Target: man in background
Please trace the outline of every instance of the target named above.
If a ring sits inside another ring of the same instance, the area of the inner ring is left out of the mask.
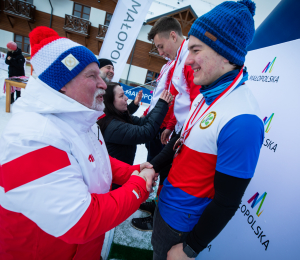
[[[99,66],[100,72],[100,77],[107,83],[111,82],[114,76],[114,68],[113,63],[108,59],[102,58],[98,60],[100,64]],[[141,101],[142,97],[142,90],[140,90],[133,101],[129,104],[127,108],[130,114],[134,114],[138,109],[139,107],[139,102]]]

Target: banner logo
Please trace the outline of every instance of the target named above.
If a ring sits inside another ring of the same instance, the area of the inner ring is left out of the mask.
[[[261,202],[256,213],[256,214],[258,217],[262,214],[263,210],[260,212],[262,206],[267,195],[267,194],[265,191],[259,198],[259,194],[258,192],[252,196],[247,202],[250,204],[252,201],[251,207],[254,208],[261,200]]]
[[[276,57],[275,57],[272,62],[269,62],[262,72],[263,73],[267,73],[268,69],[270,74],[273,68],[274,62],[275,64]]]
[[[273,112],[269,118],[267,117],[266,116],[263,120],[264,124],[266,127],[265,131],[267,134],[270,130],[270,128],[271,130],[270,125],[271,124],[274,114]]]
[[[268,62],[268,63],[265,67],[261,73],[264,75],[253,75],[249,76],[249,80],[252,81],[259,81],[265,83],[278,83],[279,79],[279,76],[263,76],[266,75],[262,73],[267,73],[267,72],[271,73],[272,71],[277,57],[275,57],[272,62]]]

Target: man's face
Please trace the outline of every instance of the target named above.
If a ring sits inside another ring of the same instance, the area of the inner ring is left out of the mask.
[[[187,58],[185,62],[186,65],[190,65],[194,71],[194,83],[197,85],[208,85],[212,83],[224,74],[225,63],[228,62],[226,59],[214,51],[214,50],[194,36],[190,36],[188,45],[189,53]]]
[[[177,37],[173,34],[177,34],[175,32],[171,32],[168,38],[166,34],[160,33],[156,34],[153,40],[155,45],[156,46],[160,56],[166,58],[166,57],[174,61],[177,53],[178,47],[176,43]]]
[[[112,79],[114,75],[114,67],[111,65],[107,65],[103,67],[100,70],[103,76],[105,75],[105,80],[109,82],[111,82]]]
[[[103,103],[103,96],[107,87],[105,83],[100,76],[98,64],[94,62],[90,64],[82,71],[72,80],[65,85],[61,90],[64,94],[80,103],[85,106],[91,109],[99,111],[103,111],[104,106]]]

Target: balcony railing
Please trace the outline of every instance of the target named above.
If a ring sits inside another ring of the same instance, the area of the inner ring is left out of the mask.
[[[98,28],[98,32],[96,38],[98,41],[98,52],[100,51],[100,47],[99,44],[100,46],[103,42],[107,32],[108,28],[108,26],[99,24]]]
[[[85,36],[85,37],[89,37],[90,32],[91,22],[85,19],[70,15],[65,14],[65,23],[63,29],[67,32],[73,33]]]
[[[163,59],[165,59],[161,56],[160,56],[158,51],[157,48],[154,43],[152,43],[151,48],[149,52],[149,55],[152,56],[157,57]]]
[[[96,39],[100,41],[103,41],[107,32],[108,28],[108,26],[99,24],[98,31],[98,35],[97,33]]]
[[[36,7],[33,5],[29,3],[23,1],[17,0],[4,0],[4,11],[3,9],[4,14],[6,14],[11,25],[13,28],[13,25],[10,19],[8,18],[11,16],[27,20],[30,27],[29,21],[31,23],[35,22],[35,13]]]

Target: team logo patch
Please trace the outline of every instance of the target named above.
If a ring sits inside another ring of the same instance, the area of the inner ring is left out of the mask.
[[[216,117],[216,112],[213,111],[211,112],[207,115],[206,114],[205,118],[201,121],[200,126],[201,129],[205,129],[209,127],[212,124]]]
[[[138,200],[140,198],[141,194],[140,190],[138,188],[134,188],[132,191],[137,198]]]
[[[70,54],[67,56],[61,61],[70,71],[76,67],[79,63],[79,61],[71,54]]]

